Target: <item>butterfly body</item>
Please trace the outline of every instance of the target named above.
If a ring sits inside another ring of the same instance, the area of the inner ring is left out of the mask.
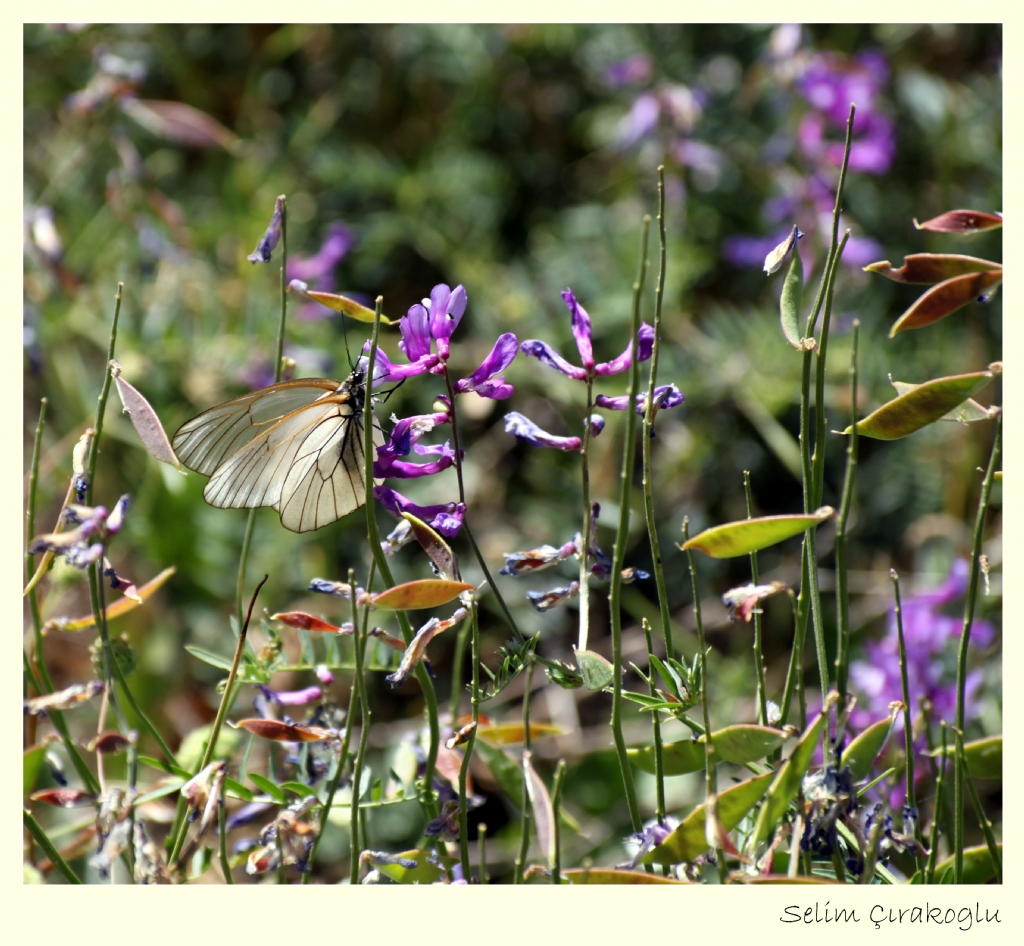
[[[172,447],[186,467],[211,477],[203,493],[208,503],[219,508],[272,507],[279,512],[283,526],[294,532],[317,530],[362,506],[365,498],[363,430],[366,390],[363,372],[356,370],[343,382],[322,378],[302,379],[276,384],[227,401],[192,418],[177,430]],[[375,444],[383,443],[379,428],[372,433]]]

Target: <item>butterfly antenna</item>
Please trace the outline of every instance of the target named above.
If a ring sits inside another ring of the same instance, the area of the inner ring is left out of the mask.
[[[350,372],[355,370],[355,366],[352,360],[347,337],[347,318],[342,314],[341,321],[344,341],[347,359],[350,367]]]

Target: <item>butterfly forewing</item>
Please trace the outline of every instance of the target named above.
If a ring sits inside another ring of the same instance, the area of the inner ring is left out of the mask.
[[[342,385],[324,378],[273,386],[213,408],[184,425],[174,439],[189,451],[181,460],[199,472],[213,468],[213,474],[203,493],[210,505],[226,508],[270,506],[278,510],[283,525],[294,532],[306,532],[326,525],[362,506],[364,498],[363,404],[364,390],[360,376],[354,375]],[[374,427],[374,441],[378,446],[384,441],[380,430]],[[295,388],[301,384],[307,388],[301,395]]]
[[[235,398],[199,414],[184,424],[175,435],[172,445],[177,456],[189,468],[204,475],[210,475],[228,458],[287,414],[309,404],[338,388],[339,383],[330,379],[314,378],[285,382]]]

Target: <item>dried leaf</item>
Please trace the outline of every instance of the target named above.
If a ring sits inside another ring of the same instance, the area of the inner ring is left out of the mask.
[[[787,238],[772,250],[766,257],[764,265],[764,272],[769,275],[773,274],[780,268],[786,256],[791,249],[795,247],[797,239],[804,236],[795,224]]]
[[[290,627],[318,632],[342,634],[353,634],[353,627],[350,623],[340,627],[305,612],[297,611],[272,614],[270,619],[281,622]]]
[[[953,210],[921,223],[914,219],[914,225],[916,229],[942,233],[969,234],[1000,228],[1003,223],[1002,216],[970,210]]]
[[[39,715],[47,712],[68,710],[93,698],[103,691],[104,685],[100,680],[94,680],[87,683],[73,685],[63,690],[35,697],[24,701],[24,714],[29,715]]]
[[[428,609],[441,606],[451,601],[463,592],[473,590],[474,586],[468,583],[439,579],[423,579],[399,584],[372,597],[372,605],[376,608],[390,611]]]
[[[433,563],[440,578],[451,581],[461,580],[455,555],[445,541],[431,526],[407,512],[402,512],[403,518],[408,521],[415,537]]]
[[[338,731],[330,729],[302,726],[269,719],[252,718],[240,720],[237,724],[233,724],[235,728],[241,728],[253,734],[273,741],[294,742],[307,742],[330,741],[338,738]]]
[[[293,279],[288,286],[288,290],[294,292],[303,297],[323,305],[332,310],[341,313],[359,321],[372,324],[376,317],[375,310],[367,308],[354,300],[340,295],[308,289],[308,285],[301,280]],[[382,314],[380,320],[382,324],[391,325],[393,321]]]
[[[949,315],[973,301],[988,302],[1002,280],[1002,268],[993,271],[970,273],[948,279],[934,286],[917,299],[900,317],[894,324],[889,334],[890,338],[905,330],[925,327]]]
[[[893,268],[888,260],[877,262],[864,267],[864,271],[879,274],[895,282],[910,284],[934,284],[957,276],[973,273],[1002,270],[1001,264],[986,260],[965,255],[920,253],[905,256],[903,266],[898,269]]]
[[[89,805],[95,805],[97,799],[95,795],[81,790],[69,788],[51,788],[32,793],[30,797],[32,801],[63,808],[82,807]]]
[[[199,148],[221,147],[231,151],[239,139],[235,134],[207,114],[193,107],[180,102],[137,99],[126,97],[119,100],[122,110],[130,117],[153,134],[175,144]]]
[[[126,596],[108,605],[104,612],[108,621],[121,616],[133,610],[150,597],[175,573],[176,569],[172,566],[166,569],[142,586],[136,589],[135,596],[131,597]],[[76,619],[57,618],[47,622],[44,631],[58,630],[67,631],[80,631],[94,626],[94,617],[92,614]]]
[[[174,453],[169,439],[155,411],[145,397],[129,383],[121,377],[122,369],[116,360],[111,360],[109,367],[123,405],[124,412],[128,414],[143,444],[151,455],[160,461],[174,466],[180,473],[185,474],[180,462]]]
[[[669,884],[684,884],[689,882],[633,870],[622,870],[611,868],[572,868],[560,872],[571,884],[634,885]]]

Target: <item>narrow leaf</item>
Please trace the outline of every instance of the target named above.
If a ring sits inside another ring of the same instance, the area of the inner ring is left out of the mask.
[[[155,577],[141,587],[136,588],[135,597],[123,597],[107,606],[104,613],[108,621],[121,616],[133,610],[148,599],[157,590],[175,573],[176,568],[172,566],[164,570]],[[91,614],[80,618],[74,619],[57,618],[47,622],[46,630],[79,631],[95,626],[94,616]]]
[[[922,328],[944,318],[973,301],[987,302],[1002,281],[1002,269],[991,271],[965,274],[948,279],[934,286],[921,295],[899,318],[892,327],[889,334],[890,339],[903,330]]]
[[[1003,223],[1002,216],[971,210],[953,210],[921,223],[914,219],[914,225],[917,229],[940,233],[969,234],[1000,228]]]
[[[414,535],[421,546],[436,567],[439,577],[445,580],[457,581],[461,579],[454,553],[445,541],[431,526],[407,512],[402,512],[403,517],[409,522]]]
[[[883,749],[892,729],[895,719],[894,715],[870,725],[851,741],[842,754],[842,764],[850,768],[854,781],[858,781],[867,777],[874,762]]]
[[[803,350],[799,323],[803,284],[803,267],[798,247],[794,245],[792,261],[783,283],[780,300],[781,325],[785,337],[790,346],[798,350]]]
[[[171,446],[170,441],[155,411],[146,398],[121,376],[122,370],[117,361],[113,360],[109,364],[110,371],[116,385],[123,407],[123,412],[128,413],[134,427],[147,451],[157,460],[172,465],[180,472],[185,473]]]
[[[548,860],[549,866],[554,867],[556,853],[555,818],[550,796],[545,785],[532,766],[532,753],[524,750],[522,763],[526,779],[526,787],[531,806],[539,844]]]
[[[706,810],[704,805],[700,805],[685,818],[664,841],[641,859],[643,864],[673,864],[692,861],[708,851],[706,833]],[[742,782],[723,791],[717,797],[717,818],[725,832],[733,830],[761,798],[771,782],[774,773],[769,772]]]
[[[229,777],[225,777],[225,791],[227,795],[248,802],[252,802],[255,797],[251,791],[240,783]]]
[[[898,396],[857,423],[857,431],[859,435],[881,440],[894,440],[905,437],[942,418],[973,394],[987,385],[995,375],[1001,372],[1001,363],[993,363],[988,371],[940,378],[921,384]],[[849,427],[841,433],[849,434],[853,428]]]
[[[812,760],[815,748],[820,739],[820,735],[832,703],[826,700],[825,708],[806,729],[793,753],[781,766],[768,790],[765,802],[760,811],[752,838],[752,844],[769,838],[789,804],[799,791],[802,779]]]
[[[684,550],[695,548],[714,558],[734,557],[761,550],[804,532],[808,529],[834,516],[835,510],[828,506],[823,506],[814,513],[770,516],[741,520],[710,528],[691,538],[680,547]]]
[[[635,870],[620,870],[612,868],[574,868],[561,871],[561,875],[574,885],[583,884],[620,885],[687,884],[688,882]]]
[[[250,772],[247,776],[260,790],[269,796],[275,801],[280,804],[287,804],[287,799],[283,791],[274,783],[268,779],[255,773]]]
[[[347,625],[345,630],[322,619],[305,612],[295,611],[272,614],[270,619],[281,622],[290,627],[311,631],[327,633],[347,633],[351,634],[353,630],[351,624]]]
[[[784,742],[787,737],[785,732],[765,726],[741,724],[726,727],[712,733],[712,741],[716,754],[726,762],[742,765],[762,759]]]
[[[972,777],[985,778],[1002,778],[1003,767],[1002,754],[1002,735],[998,735],[981,739],[964,744],[963,748],[966,761]],[[955,746],[948,746],[946,754],[951,759],[955,757]],[[940,747],[930,754],[935,757],[943,755]]]
[[[1001,264],[986,260],[965,255],[920,253],[905,256],[903,266],[896,270],[888,260],[870,264],[864,267],[864,271],[879,274],[895,282],[910,284],[934,284],[957,276],[973,273],[1002,270]]]
[[[463,592],[473,590],[474,586],[468,583],[438,579],[423,579],[399,584],[372,597],[372,605],[380,610],[398,611],[434,608],[450,602]]]
[[[318,797],[316,792],[310,787],[302,783],[294,781],[287,781],[280,784],[280,788],[298,795],[303,798]]]
[[[329,741],[337,738],[337,731],[329,729],[285,723],[277,720],[258,718],[242,719],[237,723],[232,725],[237,729],[243,729],[257,736],[274,741],[291,742],[310,742]]]
[[[230,671],[232,664],[232,660],[228,658],[216,654],[194,645],[185,645],[185,650],[198,659],[212,666],[226,671]]]
[[[195,774],[180,766],[174,765],[165,761],[139,754],[137,757],[139,762],[166,774],[171,774],[180,777],[185,780],[189,779]]]

